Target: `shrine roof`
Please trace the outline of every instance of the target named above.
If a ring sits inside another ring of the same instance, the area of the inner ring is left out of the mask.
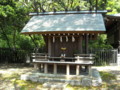
[[[69,14],[53,15],[42,15],[34,16],[30,19],[21,32],[22,33],[26,34],[30,34],[35,33],[35,34],[40,33],[56,33],[63,32],[61,33],[68,32],[80,32],[78,33],[83,32],[104,32],[106,31],[104,21],[102,14],[98,14],[92,13],[94,14]]]

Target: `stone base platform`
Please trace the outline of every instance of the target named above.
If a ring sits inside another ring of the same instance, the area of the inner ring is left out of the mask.
[[[58,83],[54,82],[50,83],[52,82],[50,82],[45,83],[43,84],[43,88],[49,88],[54,89],[65,90],[65,89],[68,84],[66,83],[62,83],[56,82]]]
[[[102,84],[102,80],[99,73],[96,69],[92,69],[92,75],[91,76],[87,75],[81,75],[75,76],[77,75],[68,75],[70,76],[59,74],[46,74],[37,72],[35,73],[30,73],[21,75],[21,80],[29,80],[35,82],[43,83],[43,87],[46,82],[48,85],[48,82],[52,83],[53,82],[57,82],[66,84],[75,85],[90,86],[100,86]],[[53,86],[55,86],[54,84]]]

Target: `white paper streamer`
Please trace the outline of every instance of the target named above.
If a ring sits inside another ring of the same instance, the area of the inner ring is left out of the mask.
[[[73,35],[72,38],[72,42],[75,42],[75,39]]]
[[[66,35],[66,42],[68,42],[68,37]]]
[[[60,38],[60,42],[62,42],[62,35]]]
[[[55,37],[53,37],[53,44],[55,41]]]

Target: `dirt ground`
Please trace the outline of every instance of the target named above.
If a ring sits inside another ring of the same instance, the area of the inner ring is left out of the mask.
[[[1,76],[0,81],[0,90],[15,90],[13,89],[14,87],[12,82],[11,84],[11,81],[12,77],[16,77],[14,76],[11,77],[10,75],[14,74],[18,74],[18,76],[25,73],[29,72],[34,71],[34,68],[31,66],[27,66],[23,64],[0,64],[0,78]],[[8,79],[5,78],[9,77],[8,78]]]
[[[17,78],[21,78],[19,77],[18,76],[20,76],[22,74],[27,73],[32,71],[36,71],[35,70],[33,67],[33,66],[26,65],[22,64],[0,64],[0,78],[1,76],[0,81],[0,90],[16,90],[12,88],[15,88],[16,86],[12,84],[14,83],[11,83],[11,80],[15,78],[10,77],[8,76],[10,75],[14,73],[15,74],[19,74],[17,75],[16,79]],[[106,66],[102,67],[93,67],[91,68],[96,68],[98,71],[102,71],[109,72],[115,75],[116,75],[118,83],[120,83],[120,65],[119,67],[117,66]],[[10,78],[6,79],[2,78],[3,76],[7,78],[8,77]],[[35,89],[30,89],[33,90],[37,90]],[[16,76],[12,76],[14,77]]]
[[[115,75],[116,75],[116,77],[119,84],[120,82],[120,66],[102,66],[100,67],[93,67],[91,68],[95,68],[99,71],[102,71],[109,72]]]

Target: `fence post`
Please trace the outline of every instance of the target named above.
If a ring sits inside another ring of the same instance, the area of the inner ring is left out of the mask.
[[[26,63],[30,63],[31,62],[30,59],[30,55],[28,54],[24,57],[26,57]]]
[[[117,65],[120,66],[120,54],[117,54]]]

